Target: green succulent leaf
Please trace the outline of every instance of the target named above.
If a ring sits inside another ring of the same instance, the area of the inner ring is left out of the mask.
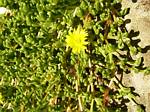
[[[143,57],[138,58],[139,52],[142,52],[142,48],[137,45],[132,38],[132,36],[126,29],[124,17],[130,10],[121,8],[121,0],[40,0],[0,0],[0,6],[6,9],[6,13],[0,16],[0,112],[4,112],[8,111],[15,112],[70,112],[84,111],[87,112],[89,111],[94,112],[123,112],[127,107],[126,103],[121,103],[127,100],[136,102],[136,98],[133,90],[123,85],[120,79],[116,78],[120,75],[124,75],[130,73],[142,71],[149,74],[150,69],[147,67],[143,67]],[[74,48],[82,49],[82,51],[77,53],[73,53]],[[67,44],[71,42],[71,46]],[[138,106],[140,112],[142,111]],[[72,37],[68,40],[66,39]]]

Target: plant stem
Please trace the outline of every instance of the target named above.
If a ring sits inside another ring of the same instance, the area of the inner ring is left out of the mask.
[[[78,83],[78,78],[76,81],[76,92],[80,91],[79,90]]]
[[[88,63],[89,61],[89,63],[90,72],[91,78],[93,74],[91,68],[92,66],[90,58],[89,59]],[[91,90],[91,92],[94,92],[94,87],[93,82],[90,82]]]
[[[80,80],[80,75],[79,74],[81,73],[77,73],[76,85],[75,89],[76,87],[76,92],[78,93],[79,92]],[[81,96],[79,94],[78,97],[79,109],[81,111],[83,111],[82,101],[81,100]],[[79,64],[77,68],[81,66]]]
[[[83,108],[81,98],[82,97],[78,96],[79,105],[80,111],[83,111]]]
[[[90,112],[93,112],[94,100],[93,98],[92,100],[90,110]]]

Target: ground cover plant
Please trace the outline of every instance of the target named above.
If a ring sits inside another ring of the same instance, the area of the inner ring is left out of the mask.
[[[141,56],[142,49],[138,46],[133,38],[132,39],[134,32],[128,32],[125,26],[127,21],[124,18],[129,11],[128,9],[121,9],[121,0],[0,0],[0,6],[9,9],[5,14],[0,16],[0,111],[3,112],[82,112],[80,111],[89,112],[127,112],[127,103],[133,101],[137,106],[137,111],[142,112],[143,110],[141,105],[136,102],[135,98],[137,95],[132,88],[126,87],[121,83],[120,76],[133,72],[146,72],[147,68],[143,67],[143,59]]]

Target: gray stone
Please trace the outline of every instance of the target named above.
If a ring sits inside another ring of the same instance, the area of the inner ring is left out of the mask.
[[[136,1],[136,0],[122,0],[122,3],[123,7],[121,8],[130,8],[130,13],[124,18],[129,19],[131,19],[131,23],[127,25],[128,32],[129,31],[133,29],[135,31],[139,31],[140,33],[138,37],[139,38],[141,39],[141,42],[138,44],[143,48],[147,46],[150,46],[150,0],[138,0],[135,3],[132,1]],[[150,75],[145,75],[142,73],[137,74],[134,73],[130,74],[124,75],[123,82],[126,86],[132,86],[134,87],[136,92],[141,96],[137,98],[138,103],[143,103],[146,107],[146,112],[150,112]],[[150,51],[149,51],[146,53],[142,54],[144,58],[144,65],[146,66],[150,66]],[[129,112],[135,112],[135,107],[134,103],[130,103],[129,106]]]

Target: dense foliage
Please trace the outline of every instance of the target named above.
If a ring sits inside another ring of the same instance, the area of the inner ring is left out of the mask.
[[[58,112],[78,112],[82,111],[87,112],[123,112],[127,111],[126,103],[132,101],[136,103],[134,99],[136,95],[131,88],[124,87],[121,82],[119,76],[135,71],[137,72],[146,70],[142,66],[143,58],[140,56],[141,48],[134,43],[131,34],[126,30],[124,16],[128,13],[129,9],[121,9],[120,0],[0,0],[0,7],[5,7],[11,10],[11,14],[6,14],[0,17],[0,112]],[[72,51],[71,47],[67,46],[66,37],[72,32],[76,30],[80,26],[87,34],[84,50],[78,53]],[[141,106],[137,104],[138,110]]]

